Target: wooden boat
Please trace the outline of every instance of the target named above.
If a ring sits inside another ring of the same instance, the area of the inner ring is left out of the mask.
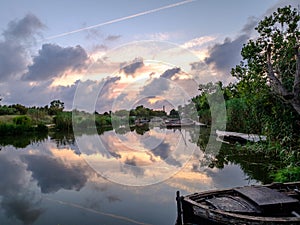
[[[178,191],[177,193],[177,210],[178,212],[177,225],[197,224],[198,225],[218,225],[222,224],[249,225],[285,225],[283,224],[293,225],[300,224],[300,194],[299,190],[300,186],[300,182],[293,183],[276,183],[268,185],[258,186],[248,186],[222,190],[208,191],[200,193],[196,193],[182,197]]]

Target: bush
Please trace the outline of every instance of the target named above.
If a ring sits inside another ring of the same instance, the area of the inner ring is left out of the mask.
[[[32,122],[30,117],[24,115],[22,116],[18,116],[13,119],[14,124],[18,125],[31,126],[31,122]]]
[[[279,182],[292,182],[299,181],[300,179],[300,167],[289,167],[279,170],[274,174],[273,173],[274,181]]]
[[[54,122],[57,129],[64,130],[72,130],[72,112],[61,112],[53,118],[53,122]]]

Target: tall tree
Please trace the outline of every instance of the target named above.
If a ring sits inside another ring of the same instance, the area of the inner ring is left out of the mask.
[[[243,59],[247,61],[247,64],[242,64],[233,70],[232,74],[238,78],[246,80],[251,80],[255,79],[271,87],[271,90],[279,96],[284,102],[290,104],[300,115],[300,54],[299,50],[300,44],[299,37],[300,39],[299,25],[300,17],[297,9],[292,9],[290,5],[276,10],[271,16],[265,17],[256,28],[259,35],[257,39],[251,40],[243,47],[242,52]]]
[[[57,115],[58,113],[63,111],[64,107],[64,102],[62,102],[59,100],[53,100],[50,104],[50,106],[48,110],[50,116],[51,115]]]

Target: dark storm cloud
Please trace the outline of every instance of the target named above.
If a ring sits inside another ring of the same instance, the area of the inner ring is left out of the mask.
[[[35,15],[31,14],[27,14],[23,19],[17,21],[13,21],[9,22],[8,27],[3,33],[3,37],[4,36],[6,40],[17,39],[24,39],[31,38],[36,34],[37,30],[39,30],[45,27],[44,25]]]
[[[209,55],[205,60],[205,61],[208,65],[212,65],[215,69],[226,74],[229,74],[232,68],[236,66],[242,60],[241,55],[241,51],[244,44],[246,44],[250,37],[252,32],[254,31],[254,27],[257,25],[257,21],[254,17],[248,19],[248,21],[245,25],[241,31],[241,35],[238,36],[234,39],[226,38],[223,43],[219,43],[214,45],[210,50]]]
[[[181,71],[181,69],[176,67],[176,68],[169,69],[164,72],[160,77],[168,79],[171,79],[173,76]]]
[[[63,75],[65,71],[69,70],[72,71],[79,71],[86,67],[87,59],[88,61],[88,56],[85,50],[81,46],[71,47],[61,47],[57,45],[53,44],[44,44],[41,50],[39,50],[39,54],[33,58],[33,64],[28,67],[28,72],[22,77],[26,80],[42,80],[52,78]]]
[[[37,155],[27,155],[22,158],[27,164],[27,170],[32,172],[32,177],[37,180],[38,185],[41,189],[42,193],[51,193],[59,191],[60,189],[73,190],[79,190],[83,187],[87,181],[88,177],[86,170],[87,169],[80,165],[65,165],[63,161],[58,159],[52,158],[47,156]]]
[[[136,59],[131,63],[130,63],[125,66],[121,68],[121,72],[122,71],[127,75],[133,75],[138,69],[143,67],[144,65],[144,64],[142,59]]]
[[[34,36],[44,26],[38,18],[31,14],[27,14],[23,19],[19,20],[11,21],[3,32],[4,41],[0,41],[0,81],[4,81],[10,79],[12,79],[21,74],[25,71],[29,57],[26,48],[24,41],[34,41]]]

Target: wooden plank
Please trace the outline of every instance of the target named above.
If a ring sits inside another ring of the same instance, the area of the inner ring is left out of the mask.
[[[245,186],[247,187],[235,188],[234,190],[243,196],[247,197],[249,199],[255,203],[259,206],[263,208],[264,207],[275,205],[281,205],[281,206],[289,204],[295,204],[299,202],[298,200],[290,197],[285,194],[282,193],[270,188],[257,186]]]
[[[205,201],[209,203],[212,205],[216,208],[224,211],[231,212],[249,214],[260,213],[259,209],[256,208],[256,207],[240,197],[236,196],[222,196],[224,197],[220,197],[208,199]]]

